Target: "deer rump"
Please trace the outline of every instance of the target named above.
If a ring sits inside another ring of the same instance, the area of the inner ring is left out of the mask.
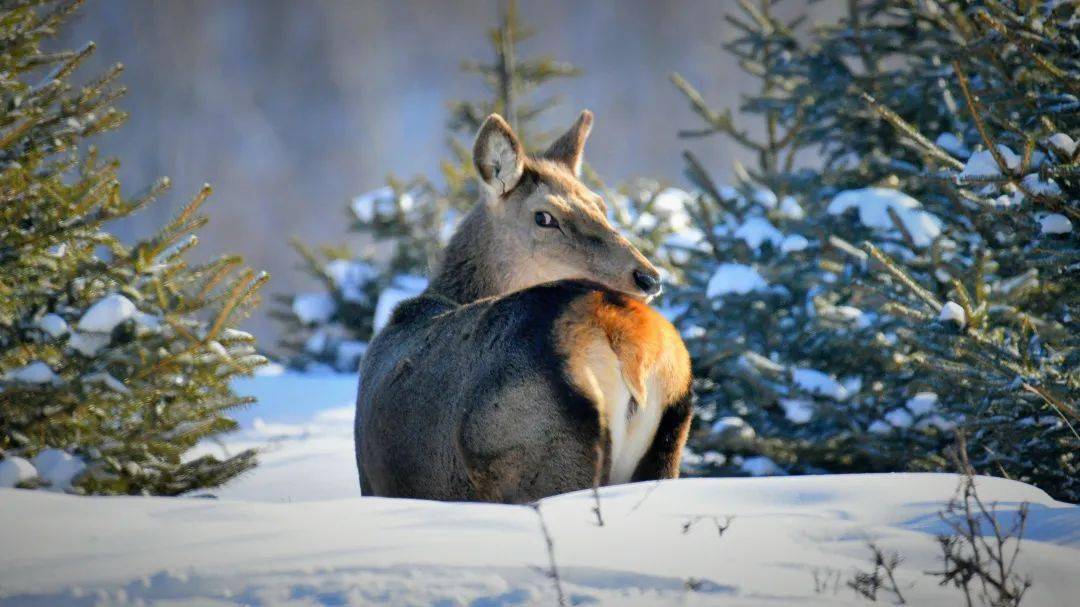
[[[363,495],[521,503],[560,493],[612,483],[677,477],[679,457],[689,428],[691,406],[689,358],[675,328],[647,305],[595,284],[579,281],[559,281],[460,306],[427,294],[400,304],[388,325],[374,339],[361,365],[355,433],[357,462]]]

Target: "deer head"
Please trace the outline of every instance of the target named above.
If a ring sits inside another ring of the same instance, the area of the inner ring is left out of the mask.
[[[574,124],[539,157],[526,156],[523,146],[507,122],[496,113],[489,116],[478,131],[472,157],[482,186],[482,199],[454,236],[449,248],[441,279],[453,282],[455,267],[464,273],[474,267],[478,276],[456,278],[479,283],[472,291],[485,295],[506,293],[542,283],[564,279],[584,279],[643,300],[649,300],[661,291],[659,271],[607,221],[605,200],[579,181],[584,145],[592,126],[592,113],[583,111]]]

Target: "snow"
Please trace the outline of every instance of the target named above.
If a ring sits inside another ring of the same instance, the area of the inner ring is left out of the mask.
[[[536,510],[524,506],[443,503],[356,497],[322,502],[263,504],[225,499],[119,497],[88,498],[6,489],[0,493],[0,516],[9,542],[20,549],[0,553],[0,603],[15,605],[167,604],[172,605],[327,604],[342,605],[473,605],[556,604],[547,549]],[[629,605],[865,605],[847,589],[815,594],[814,573],[837,571],[843,578],[872,566],[867,541],[901,553],[906,560],[896,571],[910,605],[962,604],[962,597],[924,572],[940,566],[935,535],[946,529],[938,517],[959,479],[945,474],[882,474],[850,476],[692,479],[601,488],[599,495],[605,525],[596,526],[591,492],[585,491],[542,500],[539,512],[549,532],[562,586],[570,604]],[[1022,501],[1032,503],[1027,533],[1016,567],[1019,572],[1037,574],[1024,605],[1034,607],[1070,604],[1080,585],[1073,571],[1080,552],[1080,511],[1020,482],[980,477],[977,482],[982,499],[997,502],[1000,516],[1012,521]],[[768,468],[766,461],[752,457],[742,464],[756,470]],[[722,536],[716,525],[728,524]]]
[[[15,456],[9,456],[0,461],[0,488],[10,488],[14,487],[20,483],[31,480],[37,476],[37,472],[33,465],[27,460],[23,458]]]
[[[41,451],[32,459],[32,463],[41,478],[48,483],[50,489],[56,491],[65,491],[71,489],[72,480],[87,467],[83,460],[62,450],[53,448],[48,448]]]
[[[1067,234],[1071,232],[1073,228],[1071,221],[1063,214],[1053,213],[1044,216],[1039,219],[1042,235],[1048,235]]]
[[[110,343],[111,339],[110,334],[90,333],[80,333],[74,332],[69,336],[68,345],[85,356],[89,357],[93,357],[103,348]]]
[[[752,249],[758,251],[763,243],[768,242],[774,247],[779,247],[784,238],[783,234],[769,222],[766,218],[758,216],[747,217],[744,223],[737,228],[734,233],[734,237],[742,240]]]
[[[960,178],[964,179],[971,178],[975,179],[1000,177],[1002,173],[991,151],[987,150],[981,150],[972,154],[959,174]],[[1008,170],[1015,171],[1019,168],[1021,158],[1008,147],[998,143],[997,148]]]
[[[831,376],[818,370],[807,368],[796,368],[791,370],[792,381],[802,390],[812,395],[822,396],[840,401],[847,399],[850,395],[848,390]]]
[[[1068,134],[1058,132],[1052,135],[1048,139],[1049,144],[1063,154],[1066,159],[1071,158],[1074,154],[1078,145]]]
[[[997,148],[1006,166],[1009,171],[1015,171],[1019,168],[1021,161],[1021,157],[1015,153],[1008,147],[1002,144],[998,144]]]
[[[68,332],[69,328],[67,322],[61,316],[51,313],[43,316],[37,321],[36,326],[54,338],[60,337]]]
[[[41,361],[33,361],[22,367],[9,371],[4,374],[4,381],[18,382],[30,384],[51,384],[60,381],[59,376],[45,363]]]
[[[236,382],[238,392],[266,399],[240,419],[244,429],[213,449],[261,448],[261,466],[213,493],[219,498],[83,497],[38,491],[0,489],[0,526],[5,544],[20,548],[0,552],[0,605],[152,604],[157,605],[472,605],[557,604],[547,549],[536,510],[523,506],[358,497],[351,434],[355,375],[312,376],[288,373]],[[960,481],[951,474],[872,474],[759,478],[686,479],[606,487],[598,492],[605,526],[597,526],[591,490],[553,497],[539,503],[568,603],[608,605],[865,605],[842,585],[855,569],[872,569],[867,541],[903,554],[905,561],[896,571],[910,605],[962,604],[962,596],[925,573],[941,566],[936,536],[946,528],[938,516]],[[1027,607],[1066,605],[1080,592],[1080,578],[1071,574],[1080,555],[1080,508],[1053,500],[1034,487],[1009,480],[978,477],[979,494],[1008,524],[1024,501],[1032,506],[1017,572],[1035,574],[1035,583],[1023,601]],[[738,463],[746,475],[782,472],[774,461],[758,455]],[[814,593],[814,576],[824,571],[842,575],[839,592]],[[720,455],[706,454],[709,461],[724,461]]]
[[[961,329],[967,324],[966,314],[963,308],[955,302],[949,301],[941,308],[939,315],[938,320],[942,322],[947,322],[951,321],[956,323]]]
[[[805,216],[805,212],[801,206],[795,198],[789,195],[784,197],[779,204],[779,212],[781,216],[787,219],[798,221],[803,219]]]
[[[706,296],[712,298],[732,293],[743,294],[758,290],[768,289],[768,284],[762,276],[752,267],[743,264],[733,263],[722,263],[715,270],[707,285]]]
[[[769,476],[780,476],[786,474],[773,460],[765,456],[754,456],[745,459],[740,466],[740,470],[754,477]]]
[[[309,353],[318,355],[322,353],[326,347],[328,341],[328,337],[325,331],[321,329],[316,331],[315,331],[305,340],[304,349]]]
[[[352,368],[354,369],[358,364],[360,359],[366,351],[368,346],[367,342],[356,340],[344,340],[339,343],[337,349],[337,354],[336,367],[343,370]]]
[[[373,322],[374,333],[378,333],[389,321],[396,306],[403,301],[420,295],[427,287],[427,280],[421,277],[408,275],[399,275],[394,278],[391,285],[382,291],[377,302]]]
[[[259,466],[211,493],[223,498],[278,502],[294,502],[352,497],[359,493],[353,444],[354,405],[358,382],[356,373],[311,374],[285,371],[276,375],[238,379],[233,384],[239,396],[254,396],[259,401],[256,406],[232,412],[231,416],[241,424],[241,431],[222,436],[216,442],[200,444],[188,457],[212,454],[219,457],[254,448],[259,450]]]
[[[914,420],[912,414],[905,409],[898,408],[888,412],[884,417],[887,422],[893,426],[899,428],[908,428],[912,426]]]
[[[692,218],[687,210],[687,206],[693,203],[694,199],[692,195],[685,191],[674,187],[669,187],[657,193],[652,202],[651,210],[659,217],[665,220],[668,226],[676,231],[691,227],[692,223]]]
[[[758,204],[767,209],[775,209],[778,203],[778,199],[775,193],[769,189],[765,188],[756,188],[752,194],[753,201]]]
[[[1059,185],[1051,177],[1046,180],[1042,180],[1038,173],[1032,173],[1025,176],[1022,180],[1023,186],[1030,192],[1036,195],[1054,198],[1062,195],[1062,191]]]
[[[361,261],[352,261],[341,259],[336,259],[331,261],[324,266],[324,271],[331,279],[340,292],[343,299],[350,302],[361,303],[365,302],[367,298],[362,288],[378,276],[378,272],[371,265]]]
[[[352,201],[351,207],[358,220],[365,223],[370,223],[378,216],[385,216],[394,212],[396,201],[395,194],[392,188],[388,186],[384,186],[356,197]]]
[[[708,252],[708,246],[704,233],[699,229],[692,227],[687,227],[669,234],[664,239],[662,244],[667,253],[676,264],[685,264],[690,260],[690,251]]]
[[[921,210],[922,204],[913,198],[899,191],[890,188],[872,187],[841,192],[828,204],[827,211],[830,215],[841,215],[853,208],[857,209],[859,220],[863,225],[877,230],[892,231],[896,228],[887,210],[891,208],[897,216],[917,247],[927,247],[942,233],[941,220],[932,214]]]
[[[920,392],[907,401],[905,406],[915,415],[925,415],[935,410],[938,405],[938,395],[933,392]]]
[[[804,236],[797,234],[792,234],[787,236],[786,236],[780,245],[780,250],[784,253],[799,252],[805,250],[809,245],[809,241]]]
[[[711,425],[711,433],[714,437],[713,443],[717,448],[726,449],[738,449],[750,446],[756,438],[756,431],[745,420],[736,416],[727,416],[718,419]]]
[[[890,433],[893,431],[893,427],[888,423],[882,420],[876,420],[866,429],[871,433],[879,435],[885,435]]]
[[[112,293],[99,300],[88,308],[78,322],[78,328],[83,331],[95,333],[110,333],[116,326],[133,317],[138,311],[135,305],[126,297],[120,294]]]
[[[814,412],[813,402],[805,399],[783,398],[779,400],[779,404],[785,413],[785,417],[794,424],[804,424],[810,421]]]
[[[851,323],[858,328],[867,328],[871,323],[871,318],[860,309],[853,306],[842,305],[831,307],[830,311],[840,318]]]
[[[337,306],[332,296],[324,292],[299,293],[293,300],[292,309],[297,318],[304,324],[323,324],[329,321],[336,311]]]
[[[942,431],[948,432],[953,430],[956,428],[956,424],[937,414],[934,414],[922,419],[915,425],[916,429],[925,430],[931,427],[934,427]]]
[[[949,153],[960,158],[967,158],[971,153],[970,151],[957,136],[952,133],[944,132],[939,135],[935,141],[936,145]]]
[[[120,381],[109,373],[103,372],[97,372],[83,376],[81,380],[85,383],[99,383],[105,387],[115,392],[122,394],[130,394],[130,390]]]

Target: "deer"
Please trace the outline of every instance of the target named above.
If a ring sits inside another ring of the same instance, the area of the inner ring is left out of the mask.
[[[528,503],[553,495],[614,484],[677,477],[692,415],[690,356],[676,328],[648,304],[662,289],[659,270],[608,222],[605,200],[580,181],[584,146],[592,127],[593,115],[587,110],[539,156],[529,156],[509,124],[497,114],[489,115],[478,130],[472,151],[481,197],[461,220],[423,294],[400,303],[370,344],[361,363],[355,422],[355,451],[362,495],[457,501]]]

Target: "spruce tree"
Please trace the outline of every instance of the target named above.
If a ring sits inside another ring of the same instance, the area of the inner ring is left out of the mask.
[[[0,442],[2,462],[32,473],[21,479],[23,486],[48,485],[81,493],[141,493],[174,495],[220,484],[255,465],[254,453],[248,450],[223,460],[211,456],[185,457],[198,441],[236,428],[227,412],[250,401],[232,392],[230,379],[250,373],[266,361],[255,352],[253,337],[232,327],[253,303],[266,276],[244,268],[240,259],[229,255],[203,264],[190,265],[183,257],[198,243],[194,234],[207,220],[199,213],[211,190],[206,186],[157,233],[127,245],[108,229],[114,222],[140,210],[168,189],[167,178],[136,198],[122,194],[116,160],[101,159],[83,140],[121,125],[126,115],[113,107],[125,90],[115,83],[122,69],[119,65],[81,84],[72,83],[73,74],[95,49],[92,43],[77,51],[44,52],[41,48],[81,3],[69,0],[9,0],[0,9],[0,197]]]
[[[872,259],[865,267],[865,290],[888,298],[881,311],[898,319],[897,338],[911,349],[906,363],[918,370],[914,383],[933,391],[945,406],[922,414],[940,416],[964,428],[978,470],[1036,484],[1058,499],[1080,500],[1080,326],[1076,317],[1080,310],[1080,244],[1075,227],[1080,219],[1080,176],[1076,140],[1080,134],[1080,107],[1076,102],[1080,77],[1080,12],[1070,3],[989,1],[966,4],[945,4],[912,12],[906,20],[933,42],[928,47],[907,49],[909,80],[933,85],[942,115],[926,120],[926,109],[912,110],[902,90],[862,90],[862,102],[905,152],[906,162],[889,165],[899,188],[918,197],[943,225],[932,246],[913,256],[886,251],[869,241],[862,246]],[[938,465],[939,453],[919,453],[918,464]]]
[[[515,1],[506,2],[498,25],[489,31],[490,60],[462,62],[463,73],[479,76],[486,91],[478,100],[453,102],[445,134],[450,156],[440,164],[442,183],[419,177],[406,180],[390,178],[388,185],[354,198],[349,207],[350,229],[370,244],[359,254],[339,245],[314,249],[294,240],[293,245],[303,260],[302,269],[320,281],[319,291],[279,296],[273,316],[282,323],[283,343],[291,366],[307,369],[330,368],[345,372],[354,372],[368,341],[400,299],[419,294],[458,222],[479,197],[471,155],[472,138],[488,114],[499,113],[510,122],[530,153],[540,153],[557,133],[546,133],[538,124],[545,113],[559,105],[558,96],[540,94],[559,80],[579,75],[579,69],[548,56],[522,57],[518,46],[535,34],[520,21]],[[690,223],[677,192],[663,190],[656,181],[641,179],[620,188],[609,188],[591,167],[584,166],[585,181],[606,197],[613,222],[646,253],[667,260],[679,244],[675,228]]]
[[[695,362],[699,423],[690,445],[696,453],[687,460],[690,471],[706,474],[765,474],[888,469],[895,459],[863,440],[872,415],[851,416],[846,405],[854,402],[866,409],[879,396],[872,391],[874,377],[898,372],[885,350],[873,352],[855,362],[847,358],[840,342],[874,339],[871,318],[849,304],[840,270],[821,255],[851,231],[827,224],[821,174],[796,166],[801,153],[810,145],[808,133],[818,126],[807,120],[814,97],[787,97],[799,78],[791,73],[805,52],[799,32],[804,16],[785,21],[774,14],[772,0],[744,1],[725,19],[737,34],[723,47],[738,59],[740,67],[759,80],[758,90],[744,95],[738,113],[712,108],[694,86],[677,74],[671,77],[703,124],[679,133],[687,139],[720,135],[753,154],[750,166],[736,165],[734,185],[718,185],[706,160],[685,152],[687,178],[694,185],[698,204],[694,214],[705,239],[681,267],[685,281],[671,296],[682,312],[677,320]],[[742,119],[757,119],[757,129],[749,129]]]
[[[765,118],[765,143],[751,141],[732,114],[711,111],[689,85],[677,80],[707,124],[702,133],[722,132],[759,152],[760,165],[745,172],[740,196],[715,188],[693,158],[689,171],[702,196],[712,256],[700,255],[687,267],[686,310],[679,324],[699,337],[693,345],[705,415],[736,415],[757,430],[756,439],[727,441],[752,436],[740,421],[726,420],[697,445],[768,453],[788,471],[909,469],[936,470],[948,467],[941,454],[957,427],[966,428],[979,471],[1033,482],[1058,497],[1076,500],[1077,457],[1076,238],[1077,30],[1076,7],[1067,3],[854,1],[840,20],[798,36],[769,13],[774,1],[743,2],[729,21],[741,34],[728,48],[764,83],[760,94],[747,97],[741,112]],[[806,216],[801,225],[786,223],[777,210],[761,209],[781,235],[760,224],[752,231],[739,206],[785,206],[744,187],[746,179],[779,195],[793,194]],[[745,294],[708,286],[728,260],[749,260],[760,279]],[[757,231],[783,243],[793,232],[806,237],[809,245],[795,256],[741,250],[738,241]],[[773,160],[773,142],[816,153],[808,162]],[[771,341],[758,336],[773,330]]]

